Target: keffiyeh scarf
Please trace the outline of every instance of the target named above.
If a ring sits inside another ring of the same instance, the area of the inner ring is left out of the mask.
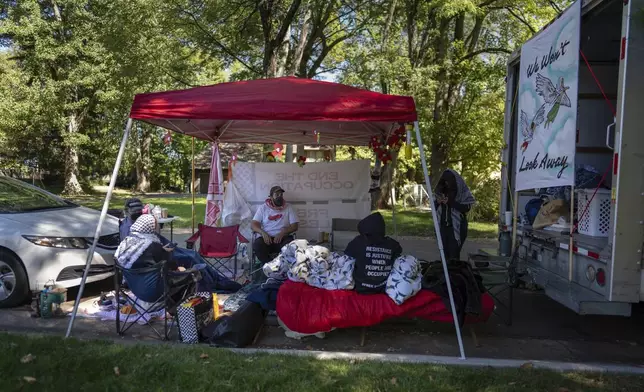
[[[276,211],[281,211],[285,209],[287,205],[287,204],[285,201],[282,206],[276,206],[271,198],[267,198],[265,201],[266,205],[270,208]]]
[[[139,217],[132,226],[130,231],[130,235],[121,242],[115,254],[116,261],[124,268],[130,268],[135,261],[143,254],[152,243],[160,243],[160,240],[156,233],[156,221],[153,215],[146,214]]]

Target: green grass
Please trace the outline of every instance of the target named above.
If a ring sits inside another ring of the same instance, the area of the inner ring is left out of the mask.
[[[191,218],[192,216],[192,200],[191,196],[153,198],[142,196],[135,196],[141,199],[145,203],[150,203],[155,205],[159,205],[163,208],[167,208],[170,215],[178,216],[179,218],[174,223],[174,228],[190,228],[192,224]],[[70,199],[81,205],[95,209],[101,209],[104,201],[104,195],[98,196],[83,196]],[[205,197],[195,197],[195,225],[203,222],[205,214],[205,207],[206,201]],[[120,194],[113,196],[110,202],[110,209],[123,209],[125,200],[131,196]]]
[[[406,209],[408,210],[396,209],[396,218],[398,233],[399,235],[408,236],[435,237],[432,217],[430,211],[422,211],[414,209]],[[497,238],[497,225],[493,223],[481,222],[469,222],[469,229],[468,238]],[[394,235],[394,226],[392,220],[392,210],[381,210],[387,224],[387,235]]]
[[[430,212],[411,209],[405,210],[397,209],[396,214],[398,231],[398,235],[406,236],[434,237],[434,230]],[[188,194],[174,197],[150,198],[143,196],[137,196],[145,203],[151,203],[168,209],[171,215],[179,216],[178,220],[174,222],[174,228],[187,228],[191,227],[192,198]],[[492,223],[469,222],[469,238],[497,238],[497,225]],[[92,195],[90,196],[80,196],[72,199],[72,201],[90,208],[101,209],[104,195]],[[206,199],[198,196],[195,200],[195,220],[196,224],[203,222]],[[122,209],[125,201],[129,196],[126,192],[120,191],[113,195],[110,205],[110,209]],[[388,235],[393,235],[392,211],[388,210],[381,211],[386,220]]]
[[[390,391],[531,391],[644,391],[644,379],[636,376],[571,373],[557,373],[529,368],[512,370],[478,369],[438,366],[372,362],[326,361],[294,356],[257,355],[243,355],[205,346],[201,347],[154,345],[122,345],[108,342],[67,340],[57,337],[31,337],[20,335],[0,334],[0,368],[2,391],[191,391]],[[21,360],[29,353],[33,359],[24,364]]]

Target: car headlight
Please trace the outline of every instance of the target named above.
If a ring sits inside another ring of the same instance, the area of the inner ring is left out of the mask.
[[[33,243],[40,246],[59,248],[70,249],[87,249],[88,245],[87,241],[83,238],[69,237],[56,237],[34,236],[24,236],[22,237]]]

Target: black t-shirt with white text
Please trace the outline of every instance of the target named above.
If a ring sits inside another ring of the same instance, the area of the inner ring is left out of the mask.
[[[355,289],[358,293],[366,294],[385,293],[387,280],[392,269],[395,260],[399,257],[402,252],[402,248],[398,242],[389,237],[385,237],[377,243],[369,243],[367,237],[361,235],[357,237],[349,243],[345,251],[345,254],[356,259],[353,275],[355,283]]]

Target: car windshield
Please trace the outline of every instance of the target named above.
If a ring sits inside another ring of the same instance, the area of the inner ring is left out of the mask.
[[[40,189],[29,185],[21,181],[13,179],[8,177],[0,176],[0,213],[17,213],[53,209],[74,207],[75,205]]]

